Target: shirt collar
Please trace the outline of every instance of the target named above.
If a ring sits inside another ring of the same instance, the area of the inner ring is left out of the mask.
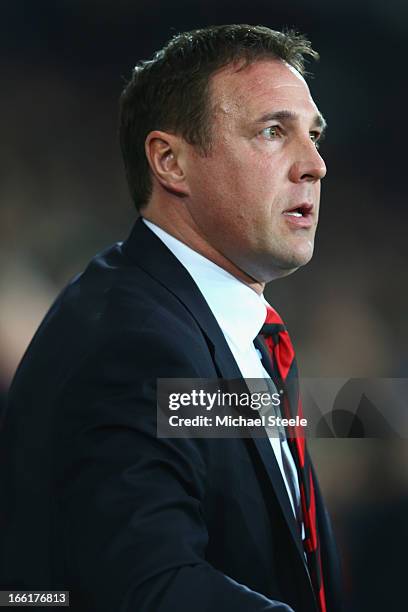
[[[240,350],[246,350],[254,341],[266,319],[266,302],[263,296],[258,295],[255,291],[222,268],[189,247],[148,220],[143,219],[144,223],[157,235],[187,270],[202,293],[224,334]]]

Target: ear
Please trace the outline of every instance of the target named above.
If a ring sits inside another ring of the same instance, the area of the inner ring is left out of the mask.
[[[180,196],[189,195],[184,169],[184,148],[185,144],[182,138],[176,135],[161,131],[156,130],[149,133],[145,142],[145,151],[151,169],[155,177],[164,188]]]

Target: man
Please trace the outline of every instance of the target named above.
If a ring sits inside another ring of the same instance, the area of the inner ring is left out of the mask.
[[[175,36],[152,60],[137,65],[121,99],[120,138],[131,194],[141,215],[128,240],[98,255],[58,298],[37,333],[14,379],[3,434],[3,519],[1,575],[3,589],[65,589],[71,591],[71,608],[83,612],[169,612],[218,610],[240,612],[303,612],[340,610],[335,551],[329,523],[314,476],[312,490],[316,507],[313,529],[318,529],[318,548],[313,552],[321,573],[318,585],[305,546],[310,512],[304,506],[295,448],[283,437],[277,440],[242,438],[215,439],[159,438],[156,431],[156,381],[160,378],[269,378],[266,364],[253,345],[269,313],[262,295],[265,283],[295,271],[311,259],[317,222],[321,180],[327,171],[316,146],[325,125],[302,76],[304,55],[317,56],[304,38],[259,27],[236,25],[209,28]]]

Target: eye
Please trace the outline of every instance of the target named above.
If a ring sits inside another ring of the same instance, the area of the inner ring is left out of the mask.
[[[311,133],[310,131],[310,137],[312,141],[315,145],[317,149],[320,147],[320,143],[322,139],[322,135],[320,132],[316,131],[312,131]]]
[[[280,130],[279,126],[275,125],[274,126],[270,126],[262,130],[261,134],[265,136],[266,138],[270,140],[274,139],[280,135]]]

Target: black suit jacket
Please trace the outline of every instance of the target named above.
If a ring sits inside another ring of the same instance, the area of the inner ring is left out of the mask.
[[[112,247],[93,259],[83,274],[74,279],[54,303],[30,345],[13,381],[1,436],[1,504],[0,589],[63,589],[71,591],[71,608],[76,612],[208,612],[273,612],[316,612],[316,606],[297,528],[276,460],[268,439],[158,439],[156,433],[156,379],[162,377],[237,378],[241,375],[217,322],[192,278],[165,246],[139,219],[127,241]],[[329,612],[340,610],[337,586],[337,561],[328,518],[319,493],[317,502]]]

